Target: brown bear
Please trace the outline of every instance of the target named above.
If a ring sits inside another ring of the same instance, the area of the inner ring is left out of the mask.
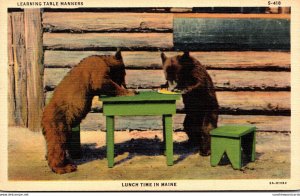
[[[78,125],[91,109],[92,100],[93,96],[100,95],[111,95],[115,96],[126,95],[133,95],[136,93],[125,89],[125,68],[120,51],[119,51],[114,55],[106,55],[100,56],[96,55],[85,58],[69,72],[55,89],[53,96],[48,105],[44,109],[42,120],[43,133],[47,144],[47,158],[49,166],[55,173],[61,174],[75,171],[78,168],[67,158],[68,146],[68,140],[71,135],[71,127]]]
[[[189,138],[188,145],[196,146],[200,147],[200,153],[202,156],[206,156],[210,155],[210,137],[209,132],[213,129],[217,127],[218,117],[218,104],[212,80],[205,67],[196,59],[188,54],[190,53],[185,51],[183,55],[179,55],[169,58],[162,52],[161,56],[163,64],[163,69],[167,83],[163,86],[174,91],[181,91],[186,115],[183,126]]]

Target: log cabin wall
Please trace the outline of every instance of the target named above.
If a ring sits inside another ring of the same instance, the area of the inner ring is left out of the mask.
[[[23,11],[17,11],[8,13],[8,70],[9,77],[8,86],[8,117],[9,125],[27,127],[33,131],[40,131],[41,127],[41,118],[44,105],[43,77],[44,73],[43,58],[42,32],[41,15],[40,9],[26,9]]]
[[[83,58],[95,54],[113,54],[117,48],[121,48],[126,70],[126,77],[127,87],[140,90],[146,90],[155,89],[165,82],[161,66],[160,51],[165,51],[167,57],[181,53],[174,44],[176,41],[174,37],[174,22],[177,17],[203,17],[202,13],[229,12],[221,17],[234,17],[234,13],[244,13],[241,17],[261,17],[273,20],[279,18],[290,19],[288,14],[277,14],[284,12],[277,9],[259,9],[243,8],[228,10],[223,10],[219,8],[157,8],[113,9],[45,9],[42,14],[44,65],[44,91],[46,99],[50,97],[57,84],[61,81],[67,72]],[[226,124],[239,124],[248,123],[256,125],[259,131],[290,132],[290,51],[272,50],[265,49],[257,51],[246,51],[226,49],[217,51],[213,49],[205,50],[193,48],[190,54],[204,64],[212,78],[217,90],[217,96],[220,106],[219,125]],[[141,130],[162,128],[160,117],[147,117],[147,122],[141,117],[119,117],[116,123],[116,129],[136,129]],[[102,115],[101,102],[94,100],[91,112],[81,124],[82,130],[105,130],[105,122]],[[175,130],[181,130],[184,117],[184,108],[181,100],[177,105],[177,114],[174,118],[174,126]],[[212,14],[214,18],[219,18],[220,14]],[[275,14],[265,14],[266,12]]]

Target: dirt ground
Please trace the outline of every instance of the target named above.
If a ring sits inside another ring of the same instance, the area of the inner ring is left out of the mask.
[[[256,155],[256,161],[248,163],[240,170],[233,170],[230,164],[215,167],[211,167],[209,157],[201,157],[196,150],[188,148],[185,144],[187,137],[184,132],[174,132],[174,166],[166,166],[166,158],[162,153],[161,149],[162,143],[162,132],[158,130],[156,131],[121,131],[115,132],[115,165],[112,169],[107,167],[105,140],[105,132],[97,131],[81,131],[81,140],[83,152],[83,158],[75,161],[78,165],[78,171],[69,174],[59,175],[51,172],[47,165],[45,158],[45,143],[41,132],[35,133],[23,128],[10,127],[9,132],[8,159],[9,163],[8,174],[9,180],[134,180],[195,179],[255,179],[278,178],[290,178],[290,134],[284,133],[267,133],[257,132]]]

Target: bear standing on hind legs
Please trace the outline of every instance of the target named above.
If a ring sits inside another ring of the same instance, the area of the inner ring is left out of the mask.
[[[209,132],[213,129],[217,127],[218,115],[218,103],[215,92],[213,83],[211,78],[207,72],[205,66],[201,65],[199,61],[189,55],[189,52],[184,52],[184,55],[179,55],[169,58],[163,53],[161,55],[165,77],[167,81],[165,86],[171,90],[178,90],[182,92],[183,101],[186,113],[183,126],[189,138],[188,144],[192,146],[200,146],[200,155],[205,156],[210,155],[210,137]]]
[[[47,158],[49,167],[56,173],[62,174],[75,171],[78,168],[67,159],[68,144],[68,139],[70,139],[72,127],[78,125],[91,109],[92,100],[93,96],[102,95],[113,95],[117,96],[124,95],[134,95],[135,93],[126,89],[125,88],[125,68],[120,51],[119,51],[113,56],[109,55],[103,56],[91,56],[84,59],[70,71],[55,89],[51,100],[44,110],[42,120],[43,133],[47,144]]]

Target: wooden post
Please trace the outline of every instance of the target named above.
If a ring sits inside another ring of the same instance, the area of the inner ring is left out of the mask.
[[[27,86],[26,55],[25,41],[24,32],[24,16],[23,12],[16,12],[12,14],[12,26],[13,48],[13,54],[14,70],[15,98],[15,118],[17,126],[27,126]]]
[[[13,46],[12,25],[12,18],[11,14],[8,14],[8,122],[9,126],[13,126],[16,125],[15,110],[16,110],[15,91],[15,80],[14,67],[13,50]]]
[[[40,9],[25,9],[24,12],[25,36],[26,49],[27,71],[27,81],[28,115],[28,128],[33,131],[40,131],[41,127],[41,122],[42,112],[44,105],[43,82],[43,56],[42,35],[41,14]]]

